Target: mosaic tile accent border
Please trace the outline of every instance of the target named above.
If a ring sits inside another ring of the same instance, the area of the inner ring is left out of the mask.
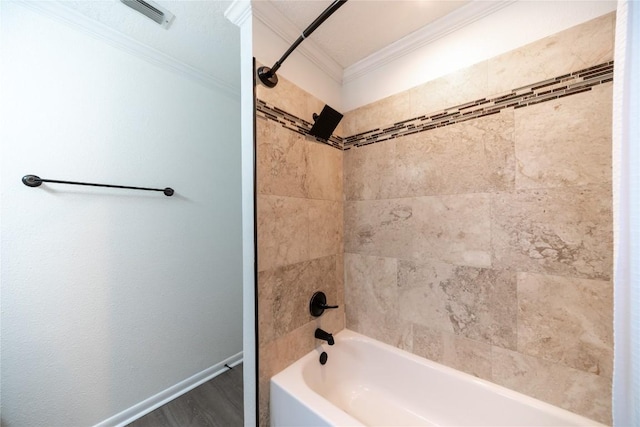
[[[334,147],[340,150],[344,149],[343,139],[335,135],[331,136],[328,141],[321,140],[308,134],[313,124],[265,102],[257,98],[257,110],[256,114],[258,118],[262,118],[274,121],[280,124],[285,128],[317,141]]]
[[[451,107],[428,116],[424,115],[399,122],[383,129],[379,128],[344,138],[344,150],[413,134],[470,120],[498,113],[509,108],[516,109],[588,91],[594,86],[613,81],[613,61],[605,63],[515,89],[509,93],[488,99],[484,98],[463,104]]]
[[[510,108],[517,109],[588,91],[594,86],[613,81],[613,60],[595,66],[514,89],[508,93],[490,99],[484,98],[448,108],[433,114],[408,119],[385,128],[378,128],[344,138],[334,135],[327,142],[308,135],[312,124],[287,112],[258,99],[257,104],[257,117],[277,122],[285,128],[334,147],[341,150],[348,150],[353,147],[358,147],[397,138],[478,118],[499,113],[503,110]]]

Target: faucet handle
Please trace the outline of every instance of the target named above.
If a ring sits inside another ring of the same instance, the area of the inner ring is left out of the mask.
[[[326,296],[323,292],[319,291],[314,293],[310,301],[309,309],[312,316],[317,317],[323,314],[325,309],[334,309],[340,307],[337,305],[327,305],[327,301]]]

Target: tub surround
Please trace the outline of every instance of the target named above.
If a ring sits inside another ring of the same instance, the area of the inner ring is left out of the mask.
[[[593,87],[613,81],[613,60],[601,64],[533,83],[513,89],[505,93],[490,97],[484,97],[466,102],[460,105],[453,105],[431,114],[424,114],[379,128],[364,131],[344,139],[343,145],[346,150],[354,146],[362,146],[383,141],[460,123],[477,118],[496,114],[506,109],[513,108],[514,110],[588,91]],[[429,94],[420,94],[427,97]]]
[[[294,125],[301,125],[306,132],[311,127],[312,115],[321,111],[325,104],[283,79],[274,90],[257,86],[258,108],[256,124],[257,164],[258,283],[259,391],[260,425],[269,425],[269,378],[314,348],[320,342],[314,338],[314,330],[319,327],[333,334],[344,328],[343,255],[343,191],[342,152],[332,146],[304,136]],[[328,311],[319,318],[314,318],[309,311],[310,297],[317,291],[324,291],[330,304],[338,304],[341,308]]]
[[[508,52],[459,70],[404,91],[348,112],[351,116],[350,120],[343,119],[343,135],[348,137],[377,128],[382,128],[413,118],[487,97],[492,97],[509,94],[512,90],[605,63],[613,60],[615,13],[610,13]]]
[[[414,134],[460,123],[478,118],[496,114],[506,109],[517,109],[589,91],[592,87],[613,81],[613,60],[587,68],[529,84],[488,99],[484,97],[457,105],[449,106],[432,114],[424,114],[379,128],[370,129],[344,138],[338,135],[332,135],[328,141],[317,140],[341,150],[348,150],[353,147],[358,147]],[[258,98],[256,108],[256,115],[261,118],[272,121],[303,136],[307,136],[312,125],[309,121],[291,114]],[[474,92],[465,90],[466,96],[472,96]],[[478,71],[487,67],[477,66]],[[580,127],[574,126],[575,131],[580,131]],[[430,94],[422,94],[418,96],[430,96]],[[408,96],[417,97],[417,93]],[[465,85],[466,80],[459,83]],[[478,96],[486,95],[478,92]]]
[[[293,131],[303,136],[309,136],[309,132],[313,124],[309,121],[288,113],[273,105],[271,105],[260,99],[257,99],[256,106],[256,116],[264,119],[271,120],[279,124],[286,129]],[[315,142],[325,143],[343,151],[344,147],[343,138],[337,135],[331,135],[327,142],[317,138]],[[320,115],[320,112],[315,113]]]
[[[611,160],[612,69],[614,14],[610,14],[424,85],[345,114],[345,175],[345,291],[347,328],[605,423],[610,423],[612,351],[612,229]],[[479,109],[476,117],[466,121],[465,110]]]
[[[316,326],[335,334],[345,326],[373,338],[602,422],[609,423],[612,352],[611,268],[612,264],[611,171],[611,82],[615,14],[610,14],[348,113],[329,144],[319,144],[306,135],[314,112],[321,111],[323,103],[285,80],[273,91],[258,86],[257,120],[258,168],[258,234],[261,425],[268,424],[268,379],[319,344],[312,336]],[[314,320],[305,309],[314,290],[322,290],[341,307]]]

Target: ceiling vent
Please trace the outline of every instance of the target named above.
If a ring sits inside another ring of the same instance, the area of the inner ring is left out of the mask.
[[[151,1],[141,0],[121,0],[122,3],[134,9],[151,19],[165,28],[168,28],[174,18],[173,14],[164,8]]]

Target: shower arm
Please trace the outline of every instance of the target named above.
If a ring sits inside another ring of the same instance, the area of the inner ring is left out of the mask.
[[[328,18],[339,8],[347,2],[347,0],[336,0],[326,9],[309,25],[276,63],[271,68],[263,66],[258,69],[258,76],[263,84],[271,89],[276,86],[278,82],[278,79],[276,73],[282,64],[295,49],[308,37]]]

